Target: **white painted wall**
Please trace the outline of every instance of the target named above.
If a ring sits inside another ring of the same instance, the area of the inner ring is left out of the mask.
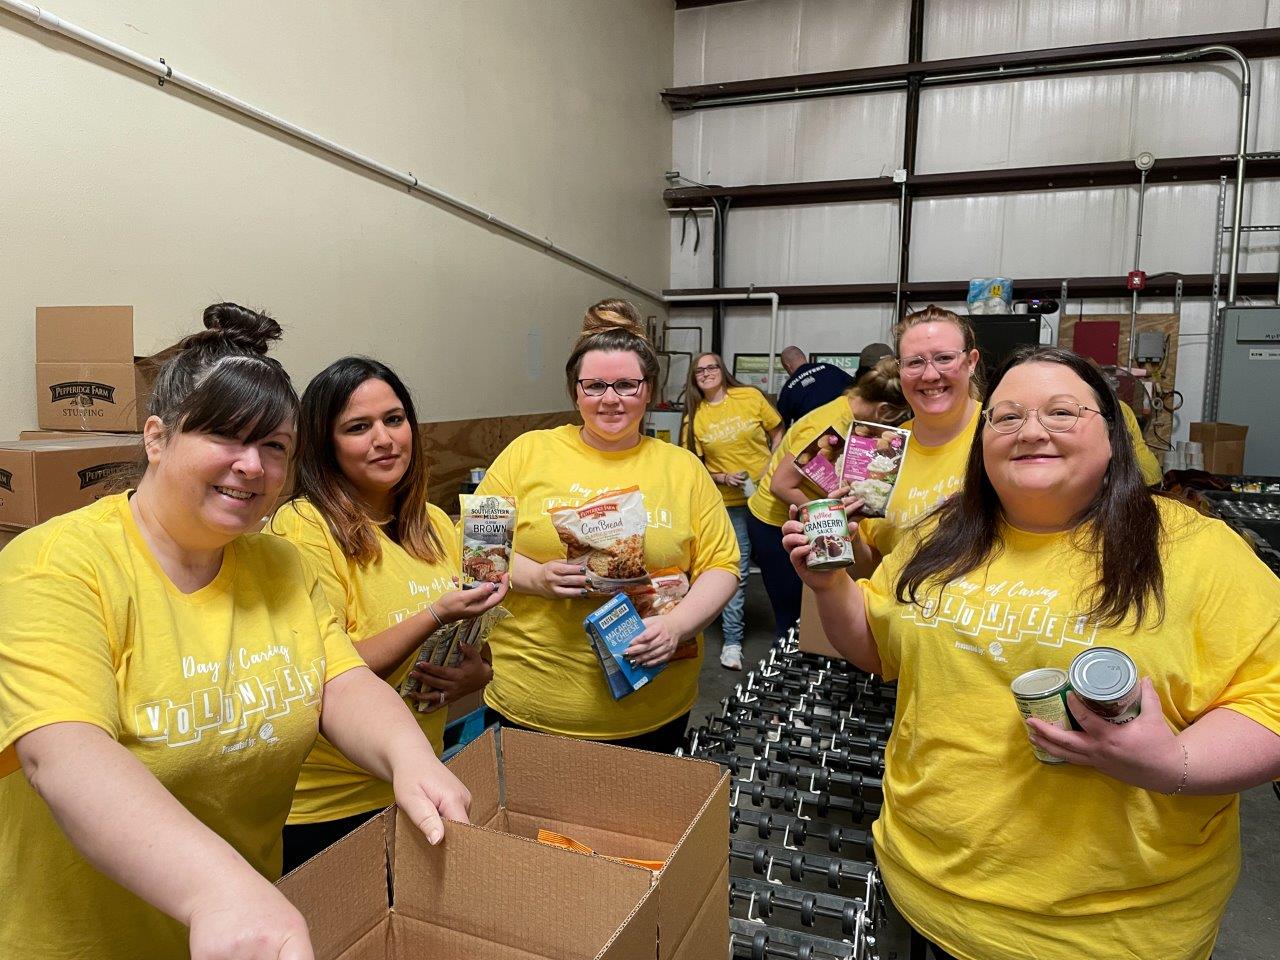
[[[917,170],[922,173],[1128,159],[1147,149],[1158,157],[1227,154],[1235,149],[1239,73],[1225,62],[926,89],[922,95]],[[962,280],[973,276],[1064,277],[1124,274],[1132,264],[1138,190],[1121,188],[920,200],[915,203],[910,277],[916,280]],[[887,176],[902,163],[903,91],[674,113],[672,166],[701,182],[725,185]],[[693,84],[901,62],[906,57],[908,0],[745,0],[676,12],[674,83]],[[935,59],[1144,38],[1280,26],[1280,0],[1131,0],[1101,4],[1091,0],[931,0],[926,6],[925,59]],[[731,212],[725,267],[727,285],[892,281],[896,268],[897,204],[876,202],[787,208],[746,208]],[[1217,184],[1154,185],[1146,196],[1142,265],[1149,272],[1211,273]],[[794,340],[807,350],[855,351],[871,339],[891,307],[786,308],[782,343]],[[1177,382],[1187,401],[1178,418],[1178,438],[1201,410],[1209,308],[1207,302],[1185,302]],[[1254,60],[1250,150],[1280,150],[1280,60]],[[726,352],[767,350],[767,312],[731,306],[725,332]],[[672,243],[672,286],[710,286],[710,252]],[[1280,233],[1245,236],[1242,272],[1280,270]],[[1280,184],[1261,182],[1246,189],[1246,223],[1280,223]],[[1128,310],[1128,302],[1085,303],[1086,314]],[[1171,301],[1143,300],[1142,311],[1168,312]]]
[[[619,291],[610,283],[207,106],[189,95],[122,68],[10,15],[0,13],[0,63],[4,63],[5,93],[0,99],[0,213],[4,271],[0,294],[0,438],[34,425],[33,328],[37,304],[128,303],[137,306],[136,348],[147,353],[194,329],[205,304],[224,298],[269,309],[287,329],[279,355],[301,387],[315,371],[340,355],[361,351],[390,361],[413,387],[423,419],[449,419],[565,409],[561,367],[586,305]],[[390,1],[166,3],[159,0],[50,0],[48,10],[415,175],[658,290],[668,276],[668,219],[658,196],[671,153],[671,117],[656,95],[669,81],[674,29],[668,0],[493,0],[490,4]]]

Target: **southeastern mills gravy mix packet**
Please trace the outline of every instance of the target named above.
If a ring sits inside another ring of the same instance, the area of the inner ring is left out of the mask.
[[[462,559],[461,586],[465,589],[480,583],[497,583],[502,575],[509,572],[516,519],[516,505],[514,500],[505,497],[462,494],[460,498],[461,555]]]
[[[883,516],[904,461],[910,432],[901,428],[862,421],[853,421],[845,444],[842,478],[844,484],[850,486],[850,496],[864,500],[863,512],[868,516]]]
[[[845,448],[845,437],[832,427],[829,426],[810,442],[795,458],[795,464],[800,473],[813,483],[824,493],[829,494],[839,487],[841,482],[838,470],[838,465]]]
[[[428,662],[436,666],[457,667],[462,661],[462,646],[482,647],[496,624],[511,615],[503,606],[497,606],[474,618],[452,622],[436,629],[421,645],[415,658],[413,666]],[[413,667],[401,683],[399,693],[405,697],[423,692],[424,684],[412,673]],[[429,710],[429,704],[418,702],[413,704],[420,713]]]

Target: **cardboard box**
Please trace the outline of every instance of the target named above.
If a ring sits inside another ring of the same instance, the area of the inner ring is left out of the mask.
[[[278,887],[306,918],[317,960],[654,960],[657,898],[650,893],[649,871],[464,824],[447,823],[444,842],[432,848],[397,807],[391,807],[281,880]]]
[[[36,310],[36,367],[38,426],[50,430],[139,432],[147,415],[148,402],[157,372],[176,347],[147,358],[135,357],[132,306],[82,306],[78,307],[41,307]]]
[[[139,463],[141,456],[141,436],[136,434],[122,436],[26,441],[0,441],[0,525],[23,527],[33,526],[57,515],[72,511],[118,490],[120,481]]]
[[[729,777],[714,763],[505,728],[497,734],[492,730],[463,749],[448,765],[472,793],[472,822],[509,835],[532,839],[542,827],[575,839],[602,855],[666,861],[663,869],[652,876],[657,907],[658,960],[703,960],[728,956],[728,889]]]
[[[1191,422],[1189,430],[1190,441],[1202,443],[1205,470],[1211,473],[1226,475],[1244,474],[1245,444],[1248,426],[1221,422]]]
[[[811,589],[804,587],[802,593],[801,612],[798,627],[798,648],[803,652],[839,659],[845,659],[829,642],[823,630],[816,602],[816,597]]]

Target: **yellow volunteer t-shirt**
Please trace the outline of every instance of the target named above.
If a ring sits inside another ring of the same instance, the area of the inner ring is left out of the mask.
[[[316,738],[324,683],[362,664],[318,583],[293,546],[260,533],[241,536],[226,548],[221,568],[211,584],[185,595],[166,577],[140,535],[124,493],[47,522],[14,540],[0,556],[0,750],[41,726],[70,721],[98,726],[127,748],[188,810],[232,845],[257,870],[273,881],[281,870],[281,832],[301,765]],[[77,853],[20,770],[0,779],[0,940],[0,956],[108,960],[186,958],[187,930],[98,872]],[[92,789],[95,771],[85,771],[86,789]]]
[[[635,448],[618,452],[597,451],[582,440],[577,424],[523,434],[499,454],[476,493],[514,497],[518,503],[514,551],[539,563],[565,559],[566,553],[547,512],[554,507],[577,505],[606,491],[638,486],[644,497],[649,519],[645,535],[645,566],[650,572],[671,566],[686,572],[692,585],[707,570],[720,569],[738,575],[739,550],[725,506],[702,463],[688,450],[645,436]],[[689,711],[695,702],[703,649],[700,635],[698,657],[675,661],[643,688],[617,702],[611,697],[601,666],[589,644],[583,624],[585,617],[604,603],[605,597],[555,600],[511,592],[505,604],[513,617],[498,623],[490,637],[494,676],[484,693],[488,704],[517,723],[550,733],[590,739],[622,739],[653,731]]]
[[[1154,681],[1167,722],[1180,731],[1214,708],[1230,708],[1280,734],[1280,582],[1225,525],[1164,498],[1158,502],[1167,535],[1162,550],[1167,608],[1164,622],[1137,630],[1100,627],[1080,616],[1082,584],[1095,583],[1097,559],[1070,545],[1070,534],[1032,534],[1004,527],[1004,550],[986,566],[957,579],[916,608],[893,600],[895,580],[913,547],[909,539],[867,580],[860,581],[886,679],[899,679],[894,731],[886,753],[885,806],[874,828],[878,861],[891,897],[912,925],[961,960],[1079,960],[1082,956],[1205,960],[1239,869],[1238,796],[1166,796],[1129,786],[1084,766],[1042,764],[1034,758],[1008,685],[1022,672],[1041,667],[1067,668],[1076,654],[1098,645],[1120,648]]]
[[[908,443],[903,467],[886,507],[885,516],[865,519],[859,523],[859,534],[883,556],[888,555],[898,543],[905,528],[918,521],[940,503],[962,487],[971,444],[982,420],[980,409],[976,409],[968,424],[956,437],[944,444],[936,446],[924,446],[918,442],[913,431]],[[915,421],[907,421],[901,428],[911,431]]]
[[[455,588],[450,579],[460,571],[460,551],[455,528],[445,512],[429,504],[430,523],[447,550],[439,563],[427,563],[413,556],[379,530],[378,537],[382,552],[381,560],[363,568],[347,557],[320,512],[305,498],[283,505],[265,529],[292,541],[315,571],[331,605],[345,618],[345,630],[356,644],[423,610],[440,595]],[[302,767],[288,823],[299,824],[323,822],[383,808],[395,801],[391,786],[349,761],[321,735]],[[442,753],[446,710],[414,714],[437,754]],[[416,658],[416,650],[386,681],[397,690]]]
[[[729,387],[723,400],[718,404],[700,402],[694,418],[694,436],[707,470],[712,473],[735,473],[745,470],[752,480],[759,479],[771,458],[767,434],[781,423],[781,417],[760,391],[751,387]],[[742,488],[728,485],[717,485],[726,507],[742,506],[748,501]],[[682,440],[687,440],[687,421],[682,434]]]
[[[780,528],[789,518],[789,505],[772,493],[769,486],[784,455],[798,455],[817,436],[829,426],[844,435],[853,421],[851,404],[847,396],[840,396],[803,416],[788,429],[769,462],[764,475],[747,505],[753,515],[762,522]],[[815,486],[812,490],[815,499],[822,496]]]
[[[1146,442],[1134,411],[1126,402],[1118,401],[1128,432],[1133,443],[1135,454],[1144,484],[1151,486],[1160,482],[1163,477],[1159,464]]]

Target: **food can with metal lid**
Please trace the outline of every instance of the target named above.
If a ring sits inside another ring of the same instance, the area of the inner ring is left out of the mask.
[[[1072,730],[1071,718],[1066,702],[1066,693],[1070,690],[1067,672],[1057,668],[1038,668],[1022,674],[1011,683],[1011,690],[1024,719],[1035,718],[1064,730]],[[1032,750],[1038,760],[1045,763],[1058,764],[1066,761],[1045,752],[1032,744]]]
[[[1070,685],[1080,699],[1092,712],[1112,723],[1123,724],[1137,717],[1140,711],[1140,689],[1136,665],[1130,657],[1118,649],[1107,647],[1097,647],[1085,651],[1076,656],[1070,665],[1068,676]]]
[[[804,525],[804,532],[812,548],[807,560],[807,566],[812,569],[832,569],[850,566],[854,561],[852,543],[848,533],[848,520],[840,500],[832,499],[820,499],[805,504],[800,511],[800,518]]]

